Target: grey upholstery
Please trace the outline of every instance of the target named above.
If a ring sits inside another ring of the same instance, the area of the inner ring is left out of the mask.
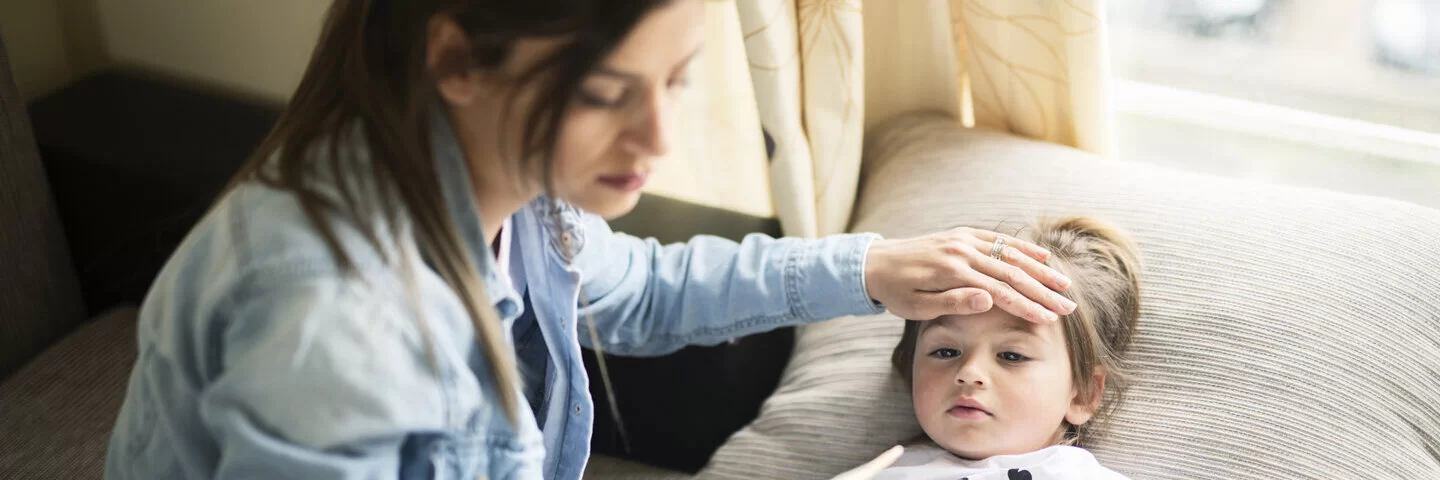
[[[124,396],[126,386],[136,355],[135,309],[118,309],[88,323],[33,360],[0,386],[0,446],[0,478],[29,479],[74,478],[100,478],[110,433]]]
[[[84,319],[83,304],[65,240],[22,100],[11,71],[3,39],[0,39],[0,262],[4,263],[0,270],[0,380],[4,379],[37,353],[72,329]]]

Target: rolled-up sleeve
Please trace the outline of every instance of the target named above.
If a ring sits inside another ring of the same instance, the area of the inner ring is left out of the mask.
[[[601,218],[587,215],[586,242],[576,260],[589,306],[581,315],[593,314],[603,347],[612,353],[638,356],[666,354],[689,344],[710,345],[748,334],[847,315],[880,313],[884,309],[870,299],[865,287],[864,266],[869,246],[879,235],[869,234],[834,235],[820,239],[776,238],[752,233],[740,242],[709,236],[697,236],[688,242],[669,245],[612,231]],[[583,331],[578,337],[588,346],[592,341]]]

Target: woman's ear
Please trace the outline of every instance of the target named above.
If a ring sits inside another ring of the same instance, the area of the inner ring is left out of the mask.
[[[459,107],[467,106],[476,101],[482,91],[482,73],[474,67],[471,60],[472,45],[464,31],[450,15],[439,14],[432,17],[428,25],[426,47],[426,67],[436,85],[437,92],[446,103]]]
[[[1105,386],[1106,372],[1103,367],[1095,367],[1091,381],[1089,391],[1082,391],[1077,387],[1072,393],[1072,402],[1065,416],[1065,421],[1072,425],[1081,425],[1091,420],[1101,403]]]

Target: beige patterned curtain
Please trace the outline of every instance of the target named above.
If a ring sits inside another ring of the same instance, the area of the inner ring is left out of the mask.
[[[677,145],[655,173],[647,192],[766,217],[778,217],[785,235],[813,237],[845,231],[857,188],[863,127],[863,42],[859,0],[710,0],[706,2],[706,45],[691,77],[692,87],[678,108]],[[774,142],[775,154],[767,160],[762,126]]]
[[[707,44],[692,79],[695,87],[680,109],[678,145],[649,188],[651,192],[756,215],[778,217],[786,235],[812,237],[846,231],[856,193],[864,129],[897,114],[919,110],[946,110],[966,125],[998,129],[1103,154],[1111,152],[1111,120],[1107,105],[1108,60],[1099,0],[707,0]],[[767,164],[762,126],[774,142],[775,152]]]
[[[865,0],[865,56],[871,64],[867,76],[867,108],[873,113],[866,123],[871,125],[897,113],[919,109],[946,110],[970,125],[998,129],[1103,154],[1112,153],[1112,121],[1108,107],[1109,64],[1101,0]]]
[[[864,120],[864,43],[860,0],[737,0],[751,77],[763,127],[774,139],[776,150],[769,167],[771,192],[774,208],[786,235],[811,237],[843,232],[847,227],[857,187]]]

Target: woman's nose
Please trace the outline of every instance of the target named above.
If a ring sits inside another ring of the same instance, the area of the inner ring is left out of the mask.
[[[639,156],[658,157],[666,155],[671,147],[673,104],[673,100],[667,96],[664,89],[651,94],[644,108],[638,111],[628,133],[626,146],[630,153]]]

